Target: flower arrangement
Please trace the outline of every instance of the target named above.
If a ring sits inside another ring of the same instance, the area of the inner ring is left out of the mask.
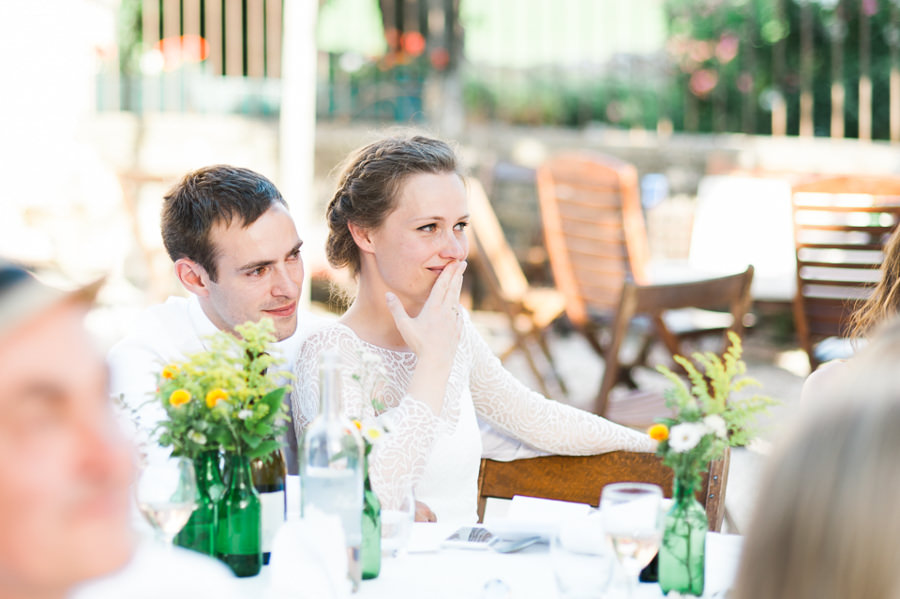
[[[287,388],[276,384],[275,376],[291,376],[284,373],[268,372],[275,359],[266,352],[275,339],[273,322],[269,319],[263,319],[257,323],[249,322],[234,327],[239,337],[221,330],[209,337],[209,350],[192,354],[186,360],[165,365],[158,376],[158,386],[155,401],[160,401],[168,417],[160,423],[160,445],[173,447],[173,454],[194,458],[204,451],[223,449],[227,452],[254,458],[266,456],[280,446],[276,438],[282,431],[287,409],[282,403]]]
[[[737,399],[732,396],[748,387],[760,386],[759,381],[745,375],[746,365],[741,358],[742,348],[740,339],[734,332],[728,332],[730,345],[722,358],[710,352],[692,354],[693,360],[704,372],[683,356],[675,356],[674,360],[687,372],[690,388],[681,377],[664,366],[656,368],[674,384],[666,393],[666,404],[674,410],[674,417],[660,419],[647,432],[658,443],[657,454],[663,458],[663,463],[672,469],[677,479],[694,485],[699,479],[708,462],[722,457],[727,446],[739,446],[748,443],[756,432],[755,417],[777,402],[771,398],[760,393]]]

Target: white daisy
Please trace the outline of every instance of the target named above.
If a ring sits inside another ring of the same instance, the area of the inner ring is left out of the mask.
[[[246,420],[253,416],[253,411],[249,409],[243,409],[238,412],[237,417],[242,420]]]
[[[727,436],[727,425],[723,418],[717,414],[713,414],[705,417],[703,420],[704,425],[720,439],[725,439]]]
[[[188,439],[195,443],[199,445],[205,445],[207,441],[206,436],[202,433],[194,430],[190,430],[187,435]]]
[[[671,428],[668,442],[671,449],[678,453],[683,453],[693,449],[708,431],[705,425],[701,423],[689,423],[677,424]]]

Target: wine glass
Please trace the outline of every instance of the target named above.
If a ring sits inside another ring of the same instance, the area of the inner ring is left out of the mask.
[[[658,551],[662,533],[663,516],[662,511],[662,490],[658,485],[626,482],[606,485],[602,491],[599,506],[605,532],[612,544],[627,581],[629,596],[633,596],[641,570],[650,563]]]
[[[606,537],[600,515],[597,511],[586,515],[568,519],[561,522],[558,529],[551,535],[550,553],[558,594],[561,599],[597,599],[605,596],[608,588],[614,578],[616,559],[609,541]]]
[[[382,509],[382,550],[383,554],[394,557],[405,549],[412,531],[412,526],[415,519],[416,501],[412,489],[408,488],[403,490],[397,499],[396,505]]]
[[[187,522],[196,507],[196,496],[197,488],[196,477],[192,461],[183,457],[173,457],[165,459],[152,460],[144,466],[140,473],[135,492],[138,508],[150,524],[158,533],[168,547],[172,546],[174,538]]]

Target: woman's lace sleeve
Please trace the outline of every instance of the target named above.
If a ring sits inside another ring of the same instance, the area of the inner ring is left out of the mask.
[[[467,335],[473,351],[473,367],[470,384],[473,399],[477,413],[496,428],[540,450],[563,455],[588,455],[618,450],[654,452],[655,443],[645,434],[614,423],[595,415],[547,398],[530,390],[505,369],[470,322],[467,326]]]
[[[302,433],[318,413],[319,405],[318,367],[322,352],[333,348],[339,350],[341,367],[341,411],[347,418],[378,419],[389,429],[388,433],[377,441],[370,455],[369,474],[374,490],[383,504],[389,508],[399,507],[406,491],[414,486],[422,475],[438,428],[435,415],[428,406],[405,394],[409,373],[395,353],[378,351],[375,347],[363,343],[344,327],[332,327],[314,334],[305,341],[300,350],[295,370],[296,377],[292,397],[298,447],[302,455]],[[357,379],[368,369],[372,369],[371,354],[377,355],[383,366],[383,384],[377,385],[377,392],[386,409],[377,414],[371,400],[370,389],[364,390]]]

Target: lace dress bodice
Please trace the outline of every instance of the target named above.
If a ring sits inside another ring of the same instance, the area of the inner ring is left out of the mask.
[[[653,444],[647,436],[576,408],[548,399],[528,389],[507,371],[483,340],[465,313],[463,330],[445,392],[443,408],[438,416],[426,405],[405,393],[416,364],[416,354],[385,349],[362,341],[349,327],[338,323],[313,333],[302,345],[296,364],[293,403],[295,430],[299,442],[306,427],[318,413],[319,399],[318,368],[322,351],[338,349],[342,368],[342,412],[350,418],[387,418],[391,433],[379,441],[371,453],[369,471],[374,489],[385,506],[396,506],[403,489],[413,487],[417,499],[427,504],[442,522],[472,523],[476,520],[477,479],[481,455],[481,440],[478,424],[479,418],[500,431],[539,450],[562,455],[589,455],[616,450],[653,451]],[[370,400],[353,375],[362,376],[364,369],[379,368],[379,359],[383,376],[377,394],[385,408],[383,415],[376,414]]]

